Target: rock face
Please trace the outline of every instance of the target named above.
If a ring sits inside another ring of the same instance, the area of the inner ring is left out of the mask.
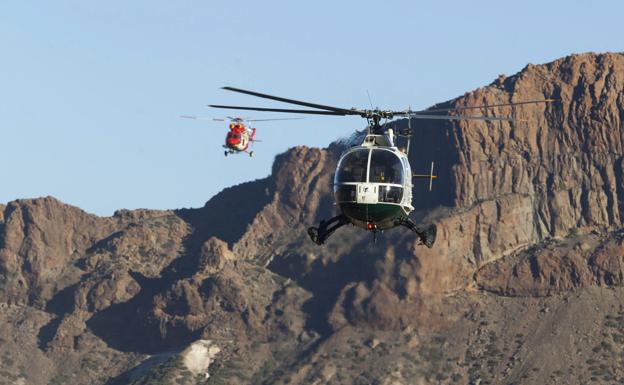
[[[536,104],[471,111],[475,114],[488,113],[497,116],[513,116],[518,122],[460,122],[416,121],[410,159],[415,168],[426,168],[428,161],[435,161],[440,176],[436,194],[428,194],[422,185],[414,189],[415,203],[424,212],[420,217],[438,222],[438,238],[435,249],[416,248],[411,237],[398,230],[388,236],[384,259],[355,279],[369,289],[382,282],[394,293],[407,292],[409,296],[397,300],[396,315],[402,311],[401,301],[418,293],[448,293],[463,289],[473,284],[474,273],[485,265],[544,241],[562,239],[574,233],[611,232],[620,228],[622,183],[622,119],[624,107],[624,56],[620,54],[586,54],[567,57],[545,65],[529,65],[520,73],[511,77],[500,77],[491,84],[436,107],[487,105],[550,98],[559,100],[550,104]],[[281,254],[291,267],[297,265],[297,274],[314,274],[310,260],[332,260],[332,254],[368,256],[360,247],[343,247],[363,239],[361,233],[346,233],[330,243],[331,251],[305,249],[299,253],[276,250],[272,240],[289,238],[287,249],[305,247],[298,238],[292,243],[292,231],[303,223],[331,215],[331,206],[321,204],[317,197],[327,194],[329,181],[318,185],[318,193],[310,193],[311,180],[323,178],[330,174],[341,148],[334,146],[316,155],[316,150],[297,149],[290,153],[303,160],[330,158],[323,169],[314,163],[299,166],[309,172],[295,180],[298,170],[279,168],[289,164],[277,161],[273,173],[289,180],[288,198],[275,194],[273,202],[262,209],[256,218],[272,218],[282,210],[291,218],[287,208],[296,207],[300,219],[287,224],[279,220],[256,223],[263,230],[247,232],[237,245],[256,254]],[[386,264],[396,266],[396,260],[410,273],[403,277],[380,267]],[[578,287],[562,274],[562,287]],[[307,204],[318,209],[315,217],[306,213]],[[273,260],[273,267],[280,268],[287,262]]]
[[[64,280],[71,280],[72,258],[82,253],[99,238],[103,236],[111,227],[111,221],[90,215],[77,208],[69,207],[51,197],[37,200],[17,201],[9,203],[4,212],[4,222],[0,253],[0,271],[3,289],[0,293],[3,302],[31,303],[41,303],[50,300],[55,290],[60,290]]]
[[[562,239],[572,232],[611,231],[621,228],[622,174],[622,112],[624,108],[624,60],[621,54],[589,55],[574,55],[542,66],[529,65],[520,73],[511,77],[500,77],[489,86],[477,90],[444,105],[457,107],[551,98],[560,100],[548,105],[528,105],[493,109],[494,115],[511,116],[521,121],[513,123],[466,122],[423,125],[424,138],[421,142],[440,151],[436,152],[417,146],[415,154],[428,156],[445,170],[453,170],[448,177],[441,173],[442,190],[448,194],[435,194],[437,199],[426,201],[426,207],[441,205],[449,206],[460,213],[442,221],[442,238],[436,250],[451,257],[461,252],[472,265],[468,272],[514,251],[548,239]],[[413,159],[416,164],[423,160]]]
[[[596,319],[577,321],[569,311],[588,311],[601,288],[619,289],[624,280],[623,211],[624,54],[572,55],[545,65],[530,65],[512,77],[501,76],[491,84],[436,107],[463,107],[550,98],[559,100],[555,103],[467,110],[462,113],[515,117],[515,123],[415,121],[410,158],[415,172],[435,161],[438,177],[434,195],[417,183],[414,188],[415,220],[438,224],[438,239],[432,250],[417,246],[415,237],[405,229],[385,232],[374,247],[368,234],[353,228],[342,228],[321,248],[306,239],[305,228],[335,214],[331,189],[334,168],[345,143],[335,143],[324,149],[296,147],[277,157],[270,177],[228,188],[199,208],[172,211],[122,210],[107,218],[99,218],[50,198],[14,201],[0,207],[0,324],[0,349],[2,377],[29,383],[152,383],[162,380],[189,384],[208,380],[202,375],[208,371],[214,383],[466,383],[487,378],[490,383],[544,383],[546,378],[565,378],[532,362],[537,353],[546,360],[553,355],[538,345],[549,338],[543,322],[559,322],[571,332],[594,322],[621,325],[610,344],[624,339],[624,305],[614,295],[596,311]],[[198,340],[212,340],[221,350],[209,368],[187,371],[177,353],[192,351]],[[573,305],[565,305],[558,296],[585,289]],[[591,367],[565,380],[569,384],[601,368]],[[513,322],[523,332],[506,331],[503,324]],[[618,379],[620,367],[600,376]],[[514,358],[505,367],[501,349]],[[573,349],[554,337],[564,351]]]

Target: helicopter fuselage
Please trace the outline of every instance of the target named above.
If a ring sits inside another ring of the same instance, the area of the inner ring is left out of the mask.
[[[353,225],[371,231],[390,229],[400,225],[414,209],[411,202],[412,198],[412,191],[411,168],[407,155],[396,147],[387,135],[376,135],[368,134],[361,145],[352,147],[343,153],[338,163],[334,180],[334,192],[336,203],[339,207],[343,215],[347,217]]]
[[[227,134],[225,140],[224,148],[228,149],[230,153],[245,152],[248,150],[250,144],[254,139],[256,129],[254,128],[250,130],[241,123],[230,124],[230,130]]]

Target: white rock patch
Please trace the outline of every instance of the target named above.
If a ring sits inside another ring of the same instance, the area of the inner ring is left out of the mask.
[[[213,362],[216,355],[220,352],[220,348],[210,340],[198,340],[190,345],[190,346],[181,353],[185,365],[189,371],[195,375],[204,374],[206,378],[209,378],[208,367]]]

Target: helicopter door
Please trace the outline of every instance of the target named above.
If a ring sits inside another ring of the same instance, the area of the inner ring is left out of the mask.
[[[378,202],[378,185],[370,183],[359,183],[357,186],[358,191],[357,192],[357,203],[364,204],[374,204]]]
[[[248,141],[248,134],[243,133],[242,135],[241,133],[241,142],[239,147],[242,151],[243,150],[247,147]]]

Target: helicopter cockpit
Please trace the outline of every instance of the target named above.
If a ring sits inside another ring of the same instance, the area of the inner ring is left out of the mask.
[[[233,132],[229,132],[226,136],[226,145],[235,145],[241,142],[241,135],[238,133]]]
[[[398,156],[392,151],[381,149],[373,149],[371,152],[371,156],[369,170],[369,183],[403,184],[403,166]]]
[[[354,150],[345,155],[340,161],[340,165],[335,175],[335,184],[361,182],[366,182],[370,149],[366,148],[367,149],[360,149]]]
[[[403,188],[405,180],[405,174],[412,172],[405,169],[407,162],[402,161],[401,157],[394,150],[379,148],[360,148],[353,149],[343,156],[339,163],[334,180],[334,190],[337,203],[365,203],[369,204],[382,203],[401,204],[403,196]]]

